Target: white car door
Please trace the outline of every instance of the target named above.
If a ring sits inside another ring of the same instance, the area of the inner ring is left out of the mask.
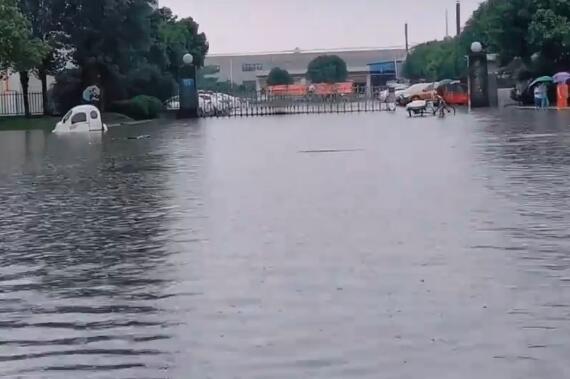
[[[70,127],[70,131],[89,131],[89,124],[87,119],[87,115],[85,112],[81,111],[80,112],[74,113],[70,121],[71,122]]]
[[[97,131],[102,130],[102,121],[100,118],[99,114],[96,110],[92,110],[89,114],[89,130],[92,131]]]

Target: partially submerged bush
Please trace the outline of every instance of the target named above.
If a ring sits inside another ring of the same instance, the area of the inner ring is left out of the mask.
[[[114,102],[111,106],[112,111],[124,114],[136,120],[152,119],[158,117],[162,109],[162,103],[158,98],[144,95],[140,95],[133,98],[132,99]]]

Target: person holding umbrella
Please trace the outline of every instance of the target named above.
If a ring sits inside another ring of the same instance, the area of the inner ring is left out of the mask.
[[[544,82],[543,82],[539,85],[540,89],[540,92],[542,97],[541,106],[543,109],[549,108],[550,104],[550,102],[548,96],[548,88],[546,83]]]
[[[568,107],[568,86],[567,84],[570,79],[570,73],[566,72],[560,72],[553,76],[553,80],[557,85],[557,105],[558,109],[563,109]]]
[[[543,76],[534,80],[529,86],[530,88],[534,87],[534,91],[535,105],[538,107],[545,108],[549,107],[548,90],[547,84],[553,82],[553,78],[549,76]]]

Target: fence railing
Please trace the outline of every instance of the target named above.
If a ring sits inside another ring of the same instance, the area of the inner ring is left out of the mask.
[[[21,116],[25,115],[24,98],[24,94],[17,92],[5,92],[0,94],[0,116]],[[34,115],[43,115],[43,106],[42,93],[33,92],[28,94],[29,105],[31,114]]]
[[[199,112],[202,117],[260,116],[265,115],[288,114],[325,113],[372,112],[388,110],[386,99],[387,93],[385,88],[379,87],[370,88],[358,87],[350,93],[334,93],[323,95],[312,93],[301,95],[275,95],[265,91],[239,92],[231,94],[199,91]],[[175,110],[179,103],[176,99],[166,104],[167,108]]]

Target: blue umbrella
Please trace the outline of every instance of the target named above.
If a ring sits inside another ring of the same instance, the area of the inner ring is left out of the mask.
[[[566,72],[559,72],[553,76],[553,79],[555,83],[563,83],[567,82],[570,78],[570,73]]]

